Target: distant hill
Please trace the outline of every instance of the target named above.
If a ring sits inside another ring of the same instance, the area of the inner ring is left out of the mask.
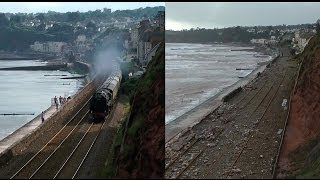
[[[0,50],[11,51],[25,51],[29,50],[29,46],[36,41],[44,42],[45,41],[54,41],[71,42],[75,40],[79,34],[85,34],[89,39],[98,33],[98,26],[102,21],[102,26],[106,26],[111,31],[120,31],[119,29],[110,25],[110,23],[117,22],[127,22],[129,17],[132,21],[138,21],[142,19],[151,19],[160,11],[165,11],[165,6],[158,6],[156,7],[149,7],[130,10],[118,10],[113,12],[109,9],[84,12],[70,12],[62,13],[50,11],[47,13],[15,13],[17,14],[9,13],[0,13]],[[109,31],[105,32],[109,34]]]

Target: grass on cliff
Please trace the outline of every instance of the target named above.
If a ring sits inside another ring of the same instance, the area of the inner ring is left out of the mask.
[[[144,100],[142,104],[136,105],[135,110],[137,116],[131,119],[131,122],[128,122],[130,117],[126,117],[122,123],[115,136],[113,142],[112,149],[107,160],[105,169],[101,173],[102,177],[111,178],[116,177],[118,173],[117,170],[119,161],[121,144],[125,134],[126,125],[128,124],[127,131],[127,137],[134,139],[139,136],[139,132],[143,131],[145,116],[147,118],[148,110],[153,102],[153,93],[150,89],[153,83],[155,82],[159,75],[164,75],[164,61],[158,59],[163,58],[164,54],[164,45],[159,47],[158,51],[153,59],[148,66],[146,73],[139,79],[136,80],[132,79],[124,83],[123,85],[132,90],[129,94],[130,94],[133,99],[133,94],[140,94]],[[140,144],[123,144],[123,151],[121,154],[122,159],[130,159],[134,157],[135,151]],[[135,164],[131,163],[129,169],[134,169]],[[164,92],[164,88],[160,90]],[[130,102],[131,105],[131,99]]]
[[[118,129],[113,139],[112,147],[110,148],[107,159],[105,165],[105,167],[101,167],[100,171],[98,172],[98,176],[101,177],[110,177],[108,178],[115,176],[116,171],[116,167],[114,165],[115,157],[117,157],[117,153],[120,147],[122,140],[122,135],[124,134],[126,122],[130,109],[129,99],[127,97],[126,100],[122,102],[124,105],[124,109],[123,109],[126,115],[125,116],[121,121],[121,124]]]
[[[314,178],[320,178],[320,140],[316,139],[309,141],[303,145],[299,146],[295,151],[290,154],[290,159],[292,159],[296,168],[295,173],[294,171],[292,175],[297,179]]]

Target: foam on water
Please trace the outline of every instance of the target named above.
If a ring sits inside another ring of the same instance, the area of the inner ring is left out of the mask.
[[[236,70],[236,68],[246,68],[255,69],[258,63],[271,60],[271,56],[258,57],[263,54],[251,51],[245,51],[245,49],[251,49],[254,47],[238,47],[220,44],[199,44],[177,43],[166,43],[165,66],[165,75],[166,79],[165,90],[166,95],[165,98],[165,123],[167,124],[188,111],[220,92],[225,88],[235,83],[239,80],[239,77],[243,77],[251,73],[253,70]]]

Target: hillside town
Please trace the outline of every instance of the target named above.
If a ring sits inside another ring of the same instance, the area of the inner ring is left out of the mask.
[[[317,24],[319,24],[319,19],[316,23],[310,24],[289,25],[263,26],[240,26],[221,28],[210,29],[200,28],[178,31],[170,30],[166,30],[166,42],[171,43],[180,43],[184,42],[193,43],[229,43],[238,42],[248,44],[253,44],[257,46],[273,46],[277,44],[285,41],[291,43],[290,48],[297,54],[301,53],[306,45],[307,45],[312,36],[316,35],[317,29]]]
[[[119,29],[128,31],[122,36],[123,56],[123,61],[134,61],[138,67],[145,68],[150,60],[151,60],[160,44],[160,42],[164,40],[164,11],[159,11],[155,17],[148,19],[139,20],[139,21],[126,18],[126,21],[120,22],[116,20],[108,24],[101,22],[97,25],[98,31],[93,38],[89,38],[83,34],[78,35],[76,39],[72,42],[59,42],[51,41],[41,42],[37,41],[30,45],[30,49],[35,52],[50,53],[55,55],[61,58],[66,57],[72,51],[75,56],[76,60],[81,61],[87,61],[85,54],[93,50],[98,45],[97,40],[105,41],[109,41],[114,38],[114,34],[110,34],[105,36],[101,40],[101,36],[109,27],[116,27]],[[73,26],[76,28],[80,27],[87,28],[84,24],[77,23]],[[140,71],[133,74],[133,76],[138,76],[144,73]],[[52,27],[52,24],[48,26]],[[119,36],[116,38],[119,39]]]
[[[29,14],[27,13],[0,13],[0,27],[4,30],[0,32],[0,36],[4,37],[0,43],[0,55],[4,57],[8,54],[13,57],[18,57],[45,56],[44,60],[53,60],[56,62],[65,62],[79,61],[92,64],[97,53],[111,47],[115,48],[121,51],[121,59],[123,63],[131,63],[136,67],[135,70],[140,72],[130,72],[130,77],[141,76],[145,70],[145,68],[154,55],[161,41],[164,41],[164,33],[165,29],[164,18],[164,6],[158,6],[156,7],[149,7],[132,10],[122,10],[112,11],[108,8],[99,9],[94,11],[82,12],[72,12],[62,13],[51,11],[44,13]],[[23,38],[13,38],[18,36],[23,36]]]
[[[288,29],[275,30],[278,31],[277,37],[274,30],[270,30],[269,34],[271,38],[267,39],[268,38],[252,39],[250,41],[250,43],[258,45],[274,45],[282,41],[291,41],[291,45],[293,50],[294,49],[296,54],[298,54],[302,52],[309,41],[316,33],[316,25],[314,25],[308,28],[296,28],[292,29],[286,28]],[[255,29],[248,29],[247,31],[251,33],[258,34],[264,32],[262,31],[255,31]]]

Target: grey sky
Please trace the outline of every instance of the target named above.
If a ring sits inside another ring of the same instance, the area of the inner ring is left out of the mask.
[[[292,24],[315,23],[320,17],[320,3],[316,2],[305,3],[287,2],[283,2],[279,3],[275,2],[270,2],[266,3],[262,2],[253,2],[255,3],[247,2],[184,2],[180,3],[168,2],[165,4],[166,10],[166,30],[172,29],[175,30],[187,29],[200,27],[201,28],[220,28],[240,25],[241,26],[268,25]]]
[[[136,9],[142,7],[142,8],[147,7],[161,6],[165,6],[165,2],[0,2],[0,12],[5,13],[7,12],[14,13],[20,12],[25,13],[33,13],[42,12],[44,13],[48,11],[65,12],[71,12],[75,11],[86,12],[90,10],[94,11],[98,9],[109,8],[113,11],[117,10]]]

